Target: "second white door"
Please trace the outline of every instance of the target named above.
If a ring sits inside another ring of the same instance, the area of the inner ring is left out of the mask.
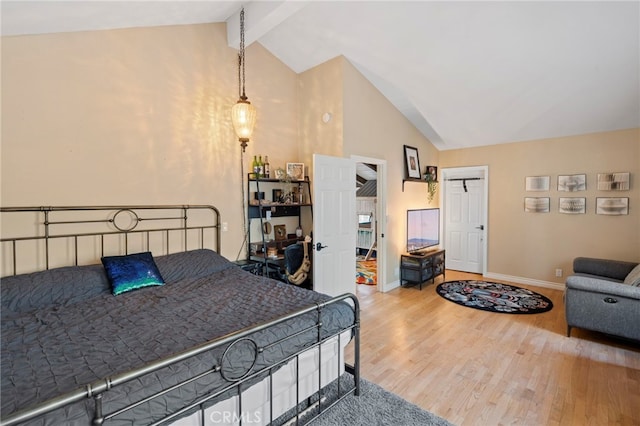
[[[451,178],[446,181],[444,208],[444,219],[446,262],[447,269],[478,273],[483,273],[484,257],[484,241],[486,229],[485,216],[485,193],[484,178],[470,177],[468,179],[462,178]]]

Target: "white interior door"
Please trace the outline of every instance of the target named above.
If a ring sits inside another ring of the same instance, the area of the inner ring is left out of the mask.
[[[486,226],[485,213],[486,202],[485,197],[485,178],[477,176],[477,173],[473,173],[469,176],[446,178],[444,208],[445,247],[446,251],[446,268],[455,270],[478,273],[484,273],[485,258],[484,260]]]
[[[314,260],[313,267],[313,282],[314,290],[333,296],[349,293],[355,293],[355,274],[356,256],[355,251],[357,227],[356,221],[355,182],[355,161],[351,159],[340,158],[314,154],[313,159],[314,206],[313,233]]]

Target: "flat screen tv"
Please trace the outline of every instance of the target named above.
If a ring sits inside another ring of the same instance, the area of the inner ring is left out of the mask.
[[[440,210],[437,208],[431,208],[427,209],[407,210],[407,252],[412,253],[416,253],[433,246],[439,245],[440,215]]]

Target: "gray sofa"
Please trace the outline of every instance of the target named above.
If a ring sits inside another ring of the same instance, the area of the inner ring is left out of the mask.
[[[567,328],[567,335],[570,336],[572,327],[577,327],[597,331],[624,338],[640,341],[640,287],[627,284],[622,282],[639,263],[580,257],[575,259],[573,264],[574,274],[566,279],[565,304]]]

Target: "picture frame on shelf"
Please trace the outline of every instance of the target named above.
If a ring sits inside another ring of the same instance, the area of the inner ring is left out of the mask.
[[[407,179],[421,179],[421,176],[418,152],[417,148],[405,145],[404,144],[405,164],[405,175]]]
[[[586,191],[586,174],[574,174],[570,175],[558,175],[558,184],[557,189],[558,191],[573,192],[582,191]]]
[[[280,241],[288,239],[287,238],[286,225],[282,224],[283,225],[276,225],[273,227],[274,231],[274,238],[276,241]]]
[[[565,214],[586,214],[586,197],[559,197],[559,212]]]
[[[629,215],[629,198],[625,197],[596,197],[596,214],[601,215],[609,215],[613,216],[624,215]]]
[[[283,190],[281,189],[272,189],[272,199],[273,203],[280,203],[282,202],[283,194]]]
[[[425,175],[425,180],[428,182],[437,182],[437,169],[439,169],[435,166],[426,166]]]
[[[304,163],[286,163],[286,171],[288,176],[293,180],[304,180],[304,173],[305,167]]]
[[[526,176],[525,179],[525,191],[549,191],[550,183],[550,176]]]
[[[625,191],[630,189],[630,172],[615,172],[613,173],[597,173],[597,189],[603,191]]]
[[[524,211],[530,213],[550,213],[550,197],[525,197],[524,202]]]

